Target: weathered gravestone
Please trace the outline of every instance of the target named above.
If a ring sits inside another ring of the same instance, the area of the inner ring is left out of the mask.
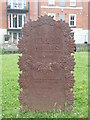
[[[20,74],[19,81],[20,87],[24,89],[20,92],[20,97],[19,97],[22,108],[26,110],[27,109],[33,111],[51,111],[55,109],[58,110],[58,109],[71,111],[73,107],[74,98],[73,91],[71,88],[73,88],[74,84],[74,78],[71,72],[74,68],[74,59],[72,55],[71,57],[71,54],[74,50],[75,45],[73,39],[71,39],[70,34],[71,28],[70,30],[69,25],[61,21],[54,21],[52,17],[45,15],[46,16],[42,16],[36,21],[31,21],[26,24],[22,31],[23,32],[23,36],[21,40],[19,40],[19,45],[18,43],[19,50],[22,54],[23,55],[19,57],[19,64],[18,62],[21,72],[22,70],[22,74]]]

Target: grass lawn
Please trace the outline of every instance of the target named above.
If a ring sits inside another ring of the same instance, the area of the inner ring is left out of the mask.
[[[19,54],[12,54],[2,55],[2,114],[4,118],[87,118],[88,116],[88,53],[86,52],[76,52],[75,55],[75,59],[76,63],[74,73],[75,79],[74,94],[75,96],[74,111],[73,113],[67,113],[57,112],[53,111],[53,112],[49,113],[43,112],[45,113],[36,112],[38,113],[26,112],[19,112],[19,102],[18,98],[19,94],[19,88],[18,79],[19,69],[17,63]]]

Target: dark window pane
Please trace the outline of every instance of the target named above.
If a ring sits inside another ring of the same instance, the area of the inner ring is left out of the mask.
[[[5,42],[8,42],[9,38],[9,36],[7,35],[5,35]]]
[[[17,33],[13,33],[13,39],[17,39]]]
[[[70,21],[70,25],[72,25],[72,21]]]
[[[9,32],[10,34],[11,36],[11,32]]]
[[[70,21],[70,25],[74,25],[74,21]]]
[[[19,38],[23,37],[22,36],[22,33],[19,33]]]
[[[24,18],[24,24],[26,20],[26,19],[25,15]]]
[[[14,26],[14,14],[13,16],[13,28]]]
[[[74,25],[74,21],[72,21],[73,26]]]
[[[10,29],[11,27],[11,13],[9,17],[10,17]]]
[[[74,16],[72,17],[73,19],[74,21]]]
[[[74,32],[71,32],[70,35],[73,39],[74,36]]]
[[[19,19],[18,17],[19,21],[19,27],[22,27],[22,15],[19,15]]]
[[[71,21],[73,19],[71,15]]]

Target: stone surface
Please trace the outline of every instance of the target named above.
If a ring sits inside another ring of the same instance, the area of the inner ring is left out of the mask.
[[[19,50],[22,54],[23,55],[19,57],[19,62],[18,62],[20,69],[22,72],[19,77],[19,84],[22,89],[23,87],[23,89],[20,93],[19,100],[20,98],[21,109],[35,111],[51,111],[55,109],[57,110],[61,109],[62,110],[72,111],[74,100],[73,90],[72,89],[74,85],[74,78],[72,73],[71,75],[71,71],[73,71],[75,62],[73,56],[71,56],[71,52],[72,54],[75,46],[74,41],[70,36],[70,34],[71,28],[70,30],[69,25],[61,21],[54,21],[52,17],[45,15],[46,16],[42,16],[36,21],[30,21],[26,24],[22,30],[23,34],[23,36],[21,40],[19,40],[18,46]]]

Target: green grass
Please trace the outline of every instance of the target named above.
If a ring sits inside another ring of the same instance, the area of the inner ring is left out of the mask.
[[[19,54],[12,54],[2,55],[2,114],[4,118],[87,118],[88,116],[88,53],[86,52],[79,52],[75,53],[75,55],[76,63],[74,73],[75,79],[74,94],[75,96],[74,111],[73,113],[56,112],[54,111],[50,113],[46,112],[42,113],[38,112],[37,113],[27,112],[19,112],[19,102],[18,98],[19,94],[19,86],[18,82],[19,70],[17,63]]]

